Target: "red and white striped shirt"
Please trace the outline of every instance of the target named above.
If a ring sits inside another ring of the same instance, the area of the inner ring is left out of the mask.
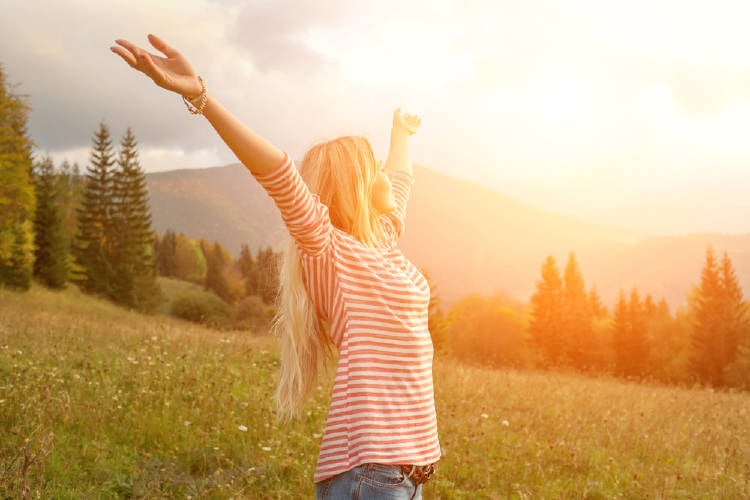
[[[274,200],[299,250],[306,288],[320,315],[328,320],[331,339],[338,349],[339,357],[328,416],[314,478],[318,482],[365,463],[428,465],[439,460],[441,453],[437,431],[432,371],[433,348],[428,328],[429,285],[419,271],[396,247],[396,242],[403,230],[406,205],[413,180],[407,173],[394,173],[391,178],[397,209],[382,218],[386,239],[382,248],[376,249],[365,246],[348,233],[333,227],[326,206],[308,189],[288,155],[282,165],[256,178]]]

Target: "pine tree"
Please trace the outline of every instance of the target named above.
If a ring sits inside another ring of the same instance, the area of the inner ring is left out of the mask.
[[[647,309],[645,303],[641,301],[640,296],[636,288],[632,288],[628,310],[630,331],[627,346],[627,357],[629,360],[629,375],[639,376],[643,374],[644,366],[648,350],[646,334],[647,332]]]
[[[701,282],[694,306],[694,314],[696,321],[693,331],[692,340],[694,351],[692,362],[694,371],[700,380],[717,386],[722,384],[722,372],[726,363],[726,331],[724,323],[726,314],[725,297],[720,271],[713,248],[709,247],[706,253],[706,260],[701,276]]]
[[[607,317],[608,313],[607,309],[604,305],[598,292],[596,288],[592,287],[589,292],[588,297],[588,302],[591,313],[593,318],[598,319],[602,319]]]
[[[206,276],[204,286],[206,290],[210,290],[226,301],[230,302],[230,297],[229,284],[225,276],[226,267],[232,263],[232,258],[228,251],[217,241],[216,241],[206,256],[207,266]]]
[[[750,320],[737,275],[728,254],[724,252],[720,269],[720,276],[723,292],[724,314],[724,340],[721,345],[720,357],[725,364],[723,368],[723,381],[741,387],[750,386]]]
[[[156,264],[153,252],[153,235],[149,203],[149,198],[145,175],[138,162],[137,141],[129,127],[121,142],[121,146],[117,160],[117,168],[113,177],[111,222],[115,230],[111,239],[111,266],[114,271],[112,282],[112,297],[116,302],[142,310],[152,310],[158,305],[160,293],[156,280]]]
[[[563,321],[562,296],[562,282],[556,261],[552,256],[548,256],[541,267],[541,280],[537,281],[536,290],[531,299],[532,312],[529,328],[532,343],[541,356],[543,364],[554,365],[560,362],[562,351],[560,332]]]
[[[35,237],[35,252],[34,275],[41,283],[51,288],[63,288],[66,284],[68,277],[68,246],[65,233],[61,202],[60,184],[51,157],[47,156],[35,166],[34,175],[36,198],[36,210],[34,223]]]
[[[105,123],[101,123],[93,138],[93,145],[87,170],[80,208],[77,213],[77,237],[73,247],[76,262],[84,272],[79,278],[79,284],[84,291],[112,297],[112,283],[114,271],[111,264],[112,254],[112,243],[116,229],[112,220],[113,204],[113,189],[115,158],[109,130]]]
[[[32,171],[32,158],[31,149],[33,144],[27,133],[28,114],[30,110],[26,96],[16,95],[6,81],[4,69],[0,64],[0,285],[26,290],[31,286],[34,260],[33,225],[35,205],[34,188],[31,175]]]
[[[61,212],[66,239],[69,245],[74,240],[77,227],[76,215],[80,204],[82,193],[83,184],[78,163],[72,165],[65,159],[61,165],[57,176],[58,180],[58,184],[57,188],[59,193]]]
[[[241,247],[240,255],[237,261],[237,266],[244,280],[245,286],[245,296],[259,295],[258,276],[258,271],[257,264],[248,245],[244,243]]]
[[[158,269],[161,276],[173,277],[177,275],[177,238],[176,233],[169,228],[160,239],[157,239],[156,250]]]
[[[582,369],[588,368],[591,360],[592,340],[592,314],[589,305],[583,277],[574,254],[570,253],[564,273],[563,288],[563,323],[564,349],[567,359],[576,367]]]
[[[613,314],[614,315],[612,340],[615,357],[615,371],[622,375],[627,375],[631,374],[630,351],[631,326],[630,315],[630,308],[624,292],[621,288],[619,293],[619,297],[614,309]]]
[[[730,364],[736,359],[739,342],[743,332],[747,328],[748,322],[743,303],[743,293],[737,276],[728,254],[724,252],[719,271],[722,289],[723,317],[724,333],[720,348],[720,357],[723,365]]]

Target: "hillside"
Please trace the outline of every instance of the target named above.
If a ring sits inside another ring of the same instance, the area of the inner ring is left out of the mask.
[[[323,380],[299,420],[284,424],[276,422],[273,401],[279,361],[275,339],[238,332],[218,332],[159,315],[140,315],[71,289],[59,293],[36,287],[24,294],[0,289],[0,448],[0,491],[8,498],[310,498],[313,494],[312,475],[328,405],[331,380]],[[513,498],[748,498],[750,451],[750,395],[702,389],[671,388],[569,374],[475,368],[438,356],[434,363],[435,396],[443,455],[436,476],[425,486],[425,499]]]
[[[666,297],[673,306],[683,304],[692,286],[698,282],[707,244],[712,244],[720,251],[727,250],[734,263],[744,289],[750,291],[750,235],[691,235],[668,237],[654,237],[590,223],[583,220],[538,209],[498,192],[473,183],[449,177],[423,167],[415,167],[416,182],[407,216],[407,229],[401,241],[402,250],[419,266],[427,269],[440,290],[441,297],[448,303],[471,292],[489,293],[501,291],[521,300],[528,300],[538,278],[542,262],[547,255],[554,256],[562,268],[570,251],[575,252],[587,283],[596,287],[608,305],[612,304],[620,288],[638,287],[642,292]],[[240,164],[200,170],[183,170],[149,174],[148,179],[155,229],[161,232],[169,228],[197,237],[220,241],[236,255],[242,243],[248,243],[254,249],[269,244],[278,247],[284,233],[280,218],[269,198]]]

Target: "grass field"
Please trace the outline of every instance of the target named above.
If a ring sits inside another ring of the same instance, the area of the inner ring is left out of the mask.
[[[57,498],[177,497],[212,498],[313,498],[312,474],[326,411],[328,384],[322,383],[301,420],[287,425],[276,424],[272,399],[279,356],[270,337],[213,331],[162,316],[141,316],[71,290],[60,293],[36,287],[24,295],[0,290],[0,489],[2,497]],[[750,395],[638,385],[610,379],[590,379],[575,375],[486,370],[464,366],[447,359],[435,360],[437,410],[444,455],[437,474],[424,490],[424,498],[750,498]]]

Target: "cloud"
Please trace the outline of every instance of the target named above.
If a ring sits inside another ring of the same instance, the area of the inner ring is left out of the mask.
[[[304,38],[306,31],[314,27],[331,27],[347,21],[354,13],[354,2],[338,1],[320,3],[316,2],[301,2],[289,0],[283,0],[274,2],[249,2],[241,5],[234,21],[228,26],[227,37],[240,51],[249,55],[258,70],[263,72],[275,70],[304,74],[311,74],[325,69],[334,62],[307,45]]]
[[[742,51],[750,44],[750,34],[745,25],[750,9],[745,1],[718,0],[712,4],[666,0],[617,3],[588,0],[471,1],[429,0],[372,2],[364,0],[315,2],[287,0],[132,0],[92,1],[3,0],[0,4],[0,58],[10,81],[20,83],[19,91],[31,95],[30,133],[42,150],[82,159],[100,120],[109,123],[116,141],[130,125],[139,140],[146,170],[208,166],[235,161],[231,153],[204,120],[187,114],[179,97],[159,89],[107,50],[118,36],[145,45],[145,34],[155,32],[186,55],[218,99],[244,122],[298,159],[313,142],[345,134],[366,134],[380,155],[387,153],[390,113],[396,105],[421,113],[424,124],[412,147],[415,160],[442,171],[524,194],[534,191],[537,180],[591,178],[593,200],[612,199],[625,174],[634,194],[658,182],[678,192],[707,182],[715,171],[733,172],[750,157],[750,143],[743,135],[750,120],[750,61]],[[585,194],[575,193],[576,201],[585,206]]]

